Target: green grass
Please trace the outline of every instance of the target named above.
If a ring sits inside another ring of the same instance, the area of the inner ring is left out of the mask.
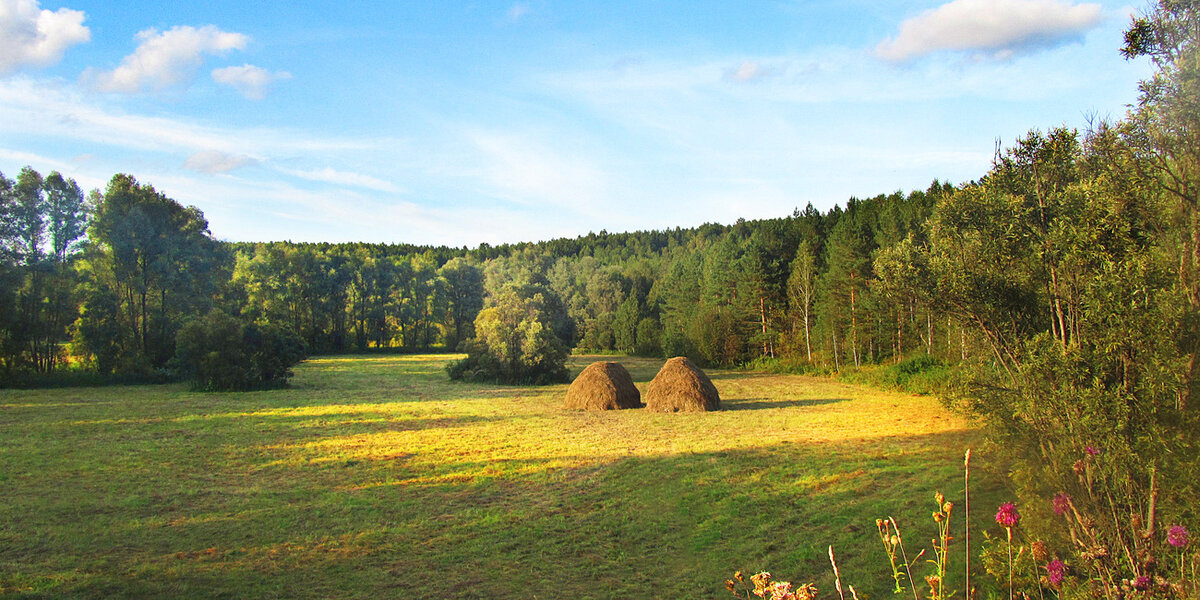
[[[0,596],[39,598],[727,598],[722,582],[736,570],[770,569],[779,579],[816,580],[824,597],[833,590],[825,549],[835,546],[844,580],[869,597],[890,597],[889,571],[875,532],[874,518],[895,515],[912,547],[933,536],[932,495],[938,488],[955,500],[961,495],[961,454],[979,441],[976,430],[929,398],[873,390],[819,378],[711,370],[726,410],[704,414],[653,414],[640,410],[598,413],[561,411],[566,386],[531,388],[449,383],[442,368],[450,356],[376,356],[314,359],[299,366],[291,389],[234,394],[191,393],[181,385],[0,391]],[[662,361],[621,357],[643,391]],[[574,373],[596,357],[574,357]]]

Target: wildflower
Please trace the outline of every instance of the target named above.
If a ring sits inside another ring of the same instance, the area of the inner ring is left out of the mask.
[[[1170,545],[1181,548],[1187,545],[1189,541],[1189,532],[1182,525],[1176,525],[1168,528],[1167,540]]]
[[[751,580],[755,587],[752,593],[761,598],[765,598],[770,584],[771,574],[768,572],[761,572],[751,577]]]
[[[725,583],[726,589],[736,595],[736,583],[732,580],[726,580]]]
[[[1047,575],[1047,580],[1056,590],[1062,582],[1065,576],[1065,565],[1060,559],[1055,559],[1046,565]]]
[[[794,598],[792,590],[792,586],[790,582],[775,582],[771,587],[770,591],[772,599],[778,599],[780,600]]]
[[[1085,447],[1085,453],[1090,456],[1095,456],[1100,454],[1100,449],[1090,445]]]
[[[1134,589],[1141,591],[1145,591],[1149,589],[1151,581],[1149,577],[1145,576],[1139,576],[1133,581],[1133,585]]]
[[[1071,497],[1065,493],[1057,493],[1053,500],[1053,508],[1055,513],[1061,516],[1066,514],[1070,507]]]
[[[809,583],[801,586],[795,592],[796,600],[816,600],[818,590],[814,584]]]
[[[1073,472],[1077,475],[1083,475],[1086,470],[1086,466],[1082,460],[1077,460],[1072,467]]]
[[[1012,502],[1007,502],[1001,505],[995,517],[997,523],[1006,528],[1011,528],[1017,525],[1020,519],[1020,515],[1015,506]]]

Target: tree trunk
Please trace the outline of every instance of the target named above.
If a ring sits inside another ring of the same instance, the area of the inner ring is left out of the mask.
[[[854,273],[850,273],[850,293],[851,315],[851,349],[854,362],[856,367],[860,366],[858,351],[858,345],[857,324],[854,279]]]
[[[831,330],[832,337],[834,354],[835,364],[835,372],[840,372],[840,368],[838,347],[837,343],[836,330]]]

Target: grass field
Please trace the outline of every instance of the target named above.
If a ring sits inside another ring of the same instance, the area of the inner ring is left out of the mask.
[[[978,432],[930,398],[876,391],[818,378],[712,370],[726,410],[703,414],[651,414],[641,410],[595,413],[562,411],[566,386],[523,388],[449,383],[443,371],[446,356],[370,356],[310,360],[299,367],[291,389],[238,394],[195,394],[178,385],[0,392],[0,596],[39,598],[728,598],[722,582],[736,570],[770,569],[778,578],[817,582],[824,598],[832,593],[826,546],[837,550],[843,579],[866,597],[890,598],[890,573],[875,531],[874,518],[895,515],[912,547],[933,537],[933,491],[960,498],[962,452],[978,441]],[[643,391],[662,361],[622,358]],[[597,357],[574,357],[574,373]]]

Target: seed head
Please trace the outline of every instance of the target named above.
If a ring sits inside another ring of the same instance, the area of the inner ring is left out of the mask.
[[[1049,552],[1046,544],[1042,541],[1038,540],[1033,542],[1031,545],[1032,555],[1037,562],[1045,562],[1049,557]]]

